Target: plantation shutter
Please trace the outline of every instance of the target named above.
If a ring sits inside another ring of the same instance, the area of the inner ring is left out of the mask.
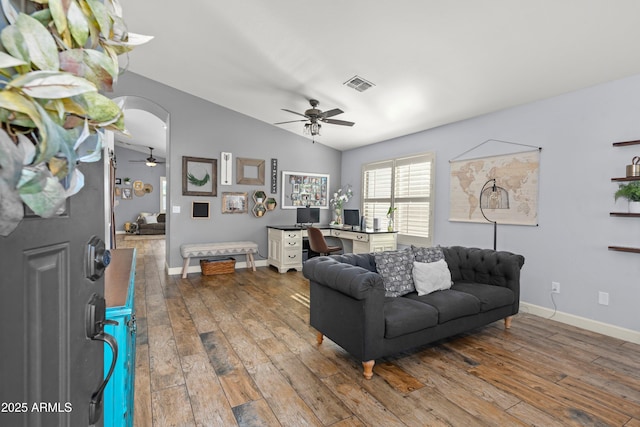
[[[387,213],[390,207],[396,208],[394,215],[395,229],[398,233],[398,243],[405,244],[427,245],[431,244],[432,232],[432,195],[434,171],[434,156],[430,153],[368,164],[363,167],[363,201],[362,210],[367,219],[367,227],[373,227],[373,218],[380,218],[382,228],[387,229]]]
[[[382,222],[382,226],[386,227],[386,215],[388,210],[392,203],[393,160],[386,161],[365,165],[363,169],[363,214],[367,219],[367,228],[373,228],[373,218],[380,218]]]
[[[428,154],[399,159],[395,160],[395,171],[393,205],[397,209],[394,214],[395,228],[398,233],[398,241],[407,244],[411,243],[420,244],[431,240],[430,226],[431,212],[432,172],[433,155]]]

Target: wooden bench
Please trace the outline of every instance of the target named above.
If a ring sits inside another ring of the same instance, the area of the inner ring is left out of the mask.
[[[192,244],[184,244],[180,246],[181,255],[184,259],[182,274],[182,278],[186,278],[191,257],[196,257],[220,256],[229,255],[245,255],[247,268],[251,266],[253,271],[256,271],[253,254],[258,252],[258,243],[247,241],[241,241],[239,242],[200,243]]]

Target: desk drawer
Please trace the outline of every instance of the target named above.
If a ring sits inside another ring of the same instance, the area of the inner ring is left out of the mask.
[[[284,231],[283,233],[283,237],[285,240],[288,239],[301,239],[302,237],[302,231],[298,230],[294,231]]]
[[[369,241],[369,234],[350,231],[338,230],[331,230],[331,235],[335,237],[346,239],[354,241],[367,242]]]
[[[286,250],[289,248],[300,248],[302,245],[302,239],[288,239],[288,238],[283,240],[283,249]]]
[[[285,265],[298,265],[302,264],[302,253],[297,247],[292,249],[285,249],[283,252],[283,258],[282,263]]]

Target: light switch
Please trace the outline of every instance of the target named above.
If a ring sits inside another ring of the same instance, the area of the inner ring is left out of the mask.
[[[172,206],[172,213],[176,213],[177,214],[181,212],[181,207],[179,205],[176,205]]]

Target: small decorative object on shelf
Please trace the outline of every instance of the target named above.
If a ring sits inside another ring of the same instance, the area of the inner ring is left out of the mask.
[[[277,207],[277,203],[275,199],[276,198],[268,198],[266,201],[266,206],[267,210],[271,211],[275,209]]]
[[[620,198],[624,198],[628,200],[628,205],[629,213],[640,213],[640,181],[635,181],[625,184],[619,184],[619,187],[614,196],[616,201]]]
[[[254,207],[252,208],[252,212],[255,217],[262,217],[267,212],[266,201],[266,196],[265,192],[261,190],[258,190],[254,192],[252,197],[254,202]]]
[[[397,207],[389,207],[387,214],[388,223],[387,230],[387,231],[392,232],[394,231],[394,214],[397,209]]]
[[[632,160],[632,164],[626,166],[626,174],[627,178],[632,177],[640,177],[640,156],[634,156]]]
[[[611,212],[609,216],[616,217],[627,217],[640,218],[640,156],[634,156],[630,165],[626,166],[626,177],[610,178],[614,182],[629,182],[625,184],[619,184],[618,190],[614,194],[615,200],[621,197],[627,199],[629,203],[628,208],[628,212]],[[640,248],[636,247],[618,246],[608,246],[609,250],[632,253],[640,253]],[[613,147],[619,147],[640,145],[640,140],[617,142],[613,143]]]

